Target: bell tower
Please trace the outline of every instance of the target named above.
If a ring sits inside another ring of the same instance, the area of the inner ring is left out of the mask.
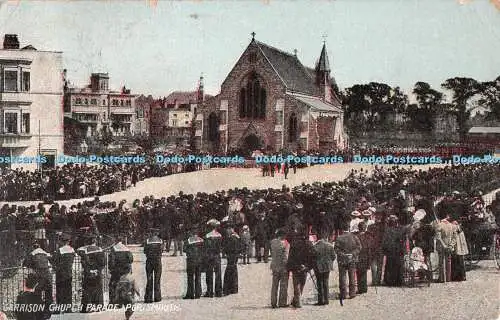
[[[324,42],[318,62],[315,69],[316,77],[316,85],[320,88],[320,92],[322,97],[325,102],[332,103],[332,95],[333,97],[332,90],[330,80],[330,69],[329,62],[326,49],[326,43]]]

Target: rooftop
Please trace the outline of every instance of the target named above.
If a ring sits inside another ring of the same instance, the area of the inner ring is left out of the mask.
[[[295,54],[285,52],[279,49],[255,40],[254,41],[288,89],[289,90],[311,95],[319,95],[319,89],[315,84],[315,79],[304,65],[300,61]]]
[[[487,133],[485,134],[491,133],[496,134],[500,134],[500,127],[473,127],[467,132],[470,133]]]

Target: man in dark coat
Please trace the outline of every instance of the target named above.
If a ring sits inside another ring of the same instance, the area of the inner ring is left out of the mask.
[[[70,241],[71,237],[68,235],[62,235],[63,245],[54,252],[51,261],[56,273],[56,298],[57,304],[64,305],[72,304],[72,270],[74,259],[76,254],[74,250],[70,245]]]
[[[261,262],[263,256],[263,262],[268,263],[270,235],[269,234],[269,230],[270,226],[269,222],[266,218],[264,213],[259,213],[259,217],[257,222],[255,226],[253,235],[255,240],[255,251],[257,262]],[[263,254],[261,253],[261,249],[263,249]]]
[[[287,176],[289,172],[289,163],[287,162],[285,162],[283,168],[284,166],[283,171],[284,174],[286,180],[287,178]]]
[[[333,262],[335,259],[335,251],[334,246],[325,239],[328,232],[321,232],[318,234],[319,240],[314,246],[314,250],[316,257],[316,264],[314,269],[316,277],[316,284],[318,292],[318,300],[317,305],[325,305],[329,304],[329,275],[331,270],[333,270]]]
[[[367,293],[368,288],[367,279],[367,271],[370,265],[371,260],[373,255],[373,240],[370,234],[366,232],[367,227],[365,222],[361,221],[358,225],[358,230],[357,236],[361,243],[362,248],[360,252],[356,270],[357,281],[358,289],[357,293],[360,294]]]
[[[233,228],[228,228],[228,237],[225,242],[223,251],[226,255],[227,261],[226,269],[224,274],[223,289],[223,294],[225,295],[234,294],[238,293],[238,277],[237,262],[240,254],[242,250],[241,240],[238,234],[234,230]]]
[[[36,288],[39,284],[37,276],[34,274],[29,274],[26,279],[25,282],[24,290],[19,293],[16,300],[16,306],[30,306],[34,309],[30,312],[26,311],[20,311],[16,310],[15,313],[16,319],[21,320],[42,320],[51,318],[49,313],[48,315],[47,309],[41,296],[36,292]]]
[[[403,281],[402,267],[404,250],[403,243],[403,238],[404,234],[402,229],[399,227],[398,218],[392,214],[388,219],[388,227],[384,235],[384,238],[382,244],[382,250],[386,258],[386,263],[384,277],[384,283],[389,286],[398,286],[402,285]]]
[[[382,275],[382,269],[383,265],[384,255],[382,251],[382,242],[384,235],[386,227],[385,216],[385,208],[382,207],[378,207],[374,215],[375,219],[375,223],[369,226],[368,227],[367,232],[371,239],[372,252],[372,256],[370,261],[370,265],[372,281],[372,285],[378,285],[381,283]]]
[[[301,308],[301,296],[305,284],[308,271],[314,267],[315,263],[315,254],[311,243],[307,238],[305,231],[297,233],[291,235],[289,258],[287,264],[287,269],[292,272],[293,285],[294,289],[294,296],[291,303],[294,308]]]

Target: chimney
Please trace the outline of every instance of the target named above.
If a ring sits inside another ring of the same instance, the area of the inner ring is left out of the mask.
[[[3,47],[5,49],[19,49],[20,47],[19,41],[17,35],[15,34],[5,34],[4,38]]]

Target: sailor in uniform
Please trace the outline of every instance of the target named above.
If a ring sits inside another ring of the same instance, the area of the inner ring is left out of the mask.
[[[215,219],[211,219],[206,223],[213,229],[204,236],[205,247],[206,271],[206,277],[207,291],[204,297],[214,297],[214,272],[215,274],[215,297],[222,297],[222,288],[221,263],[222,235],[217,231],[217,227],[221,224]]]
[[[31,268],[34,272],[36,276],[38,281],[38,285],[34,292],[40,294],[43,298],[44,302],[49,306],[53,301],[53,295],[51,273],[50,274],[49,264],[50,254],[46,252],[42,249],[38,243],[35,243],[32,250],[25,259],[23,263],[23,267]]]
[[[82,313],[91,312],[95,310],[99,310],[103,308],[104,299],[103,294],[103,282],[102,271],[105,266],[105,252],[97,244],[97,240],[96,236],[91,234],[86,236],[86,241],[88,244],[78,249],[77,252],[81,258],[83,270],[82,291],[83,291],[82,298]]]
[[[110,257],[109,262],[109,268],[111,276],[109,285],[110,299],[110,303],[114,304],[115,302],[116,291],[115,293],[116,286],[121,276],[125,275],[130,268],[133,261],[133,256],[130,250],[127,246],[122,243],[121,239],[118,239],[118,241],[111,249]]]
[[[186,253],[187,288],[187,292],[183,299],[196,299],[200,298],[202,290],[201,287],[201,268],[203,253],[203,246],[204,240],[198,236],[197,232],[197,228],[195,225],[191,230],[188,239],[185,240],[184,249]]]
[[[150,229],[150,237],[147,238],[144,244],[144,253],[146,256],[146,269],[147,281],[144,301],[147,303],[158,302],[162,300],[161,293],[161,285],[160,285],[162,269],[161,256],[162,258],[163,244],[162,239],[158,235],[160,230],[156,229]]]
[[[70,242],[71,236],[64,234],[61,237],[63,245],[56,250],[53,255],[51,261],[56,273],[56,298],[57,304],[64,305],[72,304],[72,275],[74,259],[76,254],[74,249],[71,247]]]

